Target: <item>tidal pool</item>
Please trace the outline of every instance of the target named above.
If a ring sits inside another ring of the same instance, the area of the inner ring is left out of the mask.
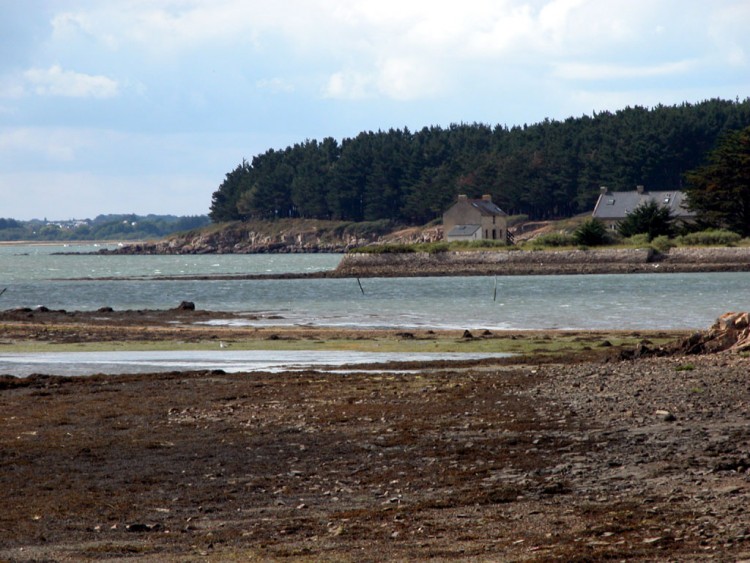
[[[228,373],[263,371],[273,372],[308,369],[317,367],[332,368],[348,365],[400,362],[430,362],[444,360],[474,360],[478,359],[508,357],[512,355],[507,353],[395,353],[388,352],[255,350],[241,351],[220,350],[184,351],[120,351],[98,352],[60,352],[0,354],[0,374],[26,377],[32,374],[40,374],[70,376],[83,376],[97,374],[116,374],[200,370],[222,370]]]

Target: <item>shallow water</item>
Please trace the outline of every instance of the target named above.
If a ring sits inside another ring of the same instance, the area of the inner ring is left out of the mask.
[[[277,372],[322,367],[337,367],[345,365],[384,363],[404,361],[428,362],[439,360],[468,360],[493,357],[508,357],[510,354],[436,353],[404,353],[337,351],[186,351],[71,352],[26,354],[0,354],[0,373],[22,377],[37,373],[67,376],[80,376],[98,374],[152,373],[185,370],[222,370],[228,373],[263,371]]]
[[[497,296],[495,300],[495,277],[370,278],[361,280],[362,291],[356,279],[239,280],[96,280],[103,276],[129,276],[309,272],[333,269],[342,256],[317,254],[298,255],[111,256],[54,256],[49,253],[61,247],[36,247],[13,245],[0,247],[0,289],[8,287],[0,299],[0,309],[45,306],[53,309],[94,310],[107,305],[119,310],[172,308],[184,300],[193,301],[199,309],[248,313],[261,318],[243,319],[241,324],[367,328],[534,329],[703,329],[724,312],[750,309],[750,273],[721,273],[531,276],[497,276]],[[82,250],[87,247],[70,247],[66,250]]]

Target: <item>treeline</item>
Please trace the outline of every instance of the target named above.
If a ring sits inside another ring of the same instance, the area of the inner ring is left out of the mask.
[[[162,237],[170,234],[199,228],[211,223],[207,215],[196,216],[150,215],[142,216],[131,214],[109,214],[96,216],[93,220],[70,221],[52,221],[40,220],[22,221],[6,218],[0,218],[0,240],[7,241],[24,240],[37,241],[115,240],[138,240]]]
[[[339,143],[335,139],[309,140],[281,150],[270,150],[243,162],[228,174],[212,197],[210,217],[215,222],[256,218],[295,217],[357,221],[391,220],[406,224],[424,224],[440,216],[460,192],[474,197],[487,193],[510,215],[524,214],[534,219],[564,217],[593,209],[601,184],[616,190],[630,190],[641,184],[652,190],[682,189],[685,173],[699,166],[723,133],[750,125],[750,98],[743,101],[714,100],[677,106],[637,107],[558,121],[546,120],[538,124],[510,127],[479,124],[455,124],[447,128],[427,127],[415,132],[404,129],[362,133]]]

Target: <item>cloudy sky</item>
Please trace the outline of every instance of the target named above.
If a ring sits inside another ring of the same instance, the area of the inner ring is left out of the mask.
[[[692,103],[711,98],[744,99],[750,96],[750,0],[37,0],[0,0],[0,217],[65,219],[93,217],[101,213],[207,214],[213,191],[243,158],[308,139],[351,137],[364,130],[474,123],[517,125],[639,105]]]

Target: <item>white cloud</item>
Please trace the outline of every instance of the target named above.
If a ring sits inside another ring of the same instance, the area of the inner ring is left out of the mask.
[[[35,94],[45,96],[58,96],[84,98],[88,97],[99,98],[110,98],[119,94],[119,86],[116,80],[100,75],[91,75],[70,71],[65,71],[58,65],[54,65],[46,69],[34,68],[24,71],[23,76],[27,85]]]
[[[481,65],[500,73],[505,66],[524,65],[538,75],[557,67],[554,77],[572,79],[634,78],[689,71],[674,60],[701,58],[696,52],[707,32],[701,29],[706,21],[717,21],[717,29],[731,17],[741,22],[747,2],[724,0],[698,6],[675,0],[465,0],[460,3],[449,0],[176,0],[133,0],[126,2],[91,3],[58,15],[53,20],[56,39],[94,38],[101,46],[123,52],[134,45],[139,53],[147,53],[145,64],[195,53],[214,53],[222,58],[227,48],[242,55],[244,64],[254,67],[260,59],[269,61],[283,53],[285,69],[299,74],[313,61],[315,77],[324,77],[318,88],[327,98],[363,100],[378,96],[399,100],[428,98],[455,91],[455,85],[466,81],[466,69]],[[291,79],[280,72],[272,78],[256,80],[256,87],[273,92],[290,92]],[[727,63],[739,65],[745,62],[746,33],[725,49]],[[691,32],[691,52],[687,56],[681,27]],[[629,63],[610,68],[606,61],[620,62],[629,58]]]
[[[289,81],[279,77],[274,77],[272,78],[264,78],[256,81],[256,86],[258,89],[268,91],[274,93],[292,93],[295,89],[294,85]]]
[[[165,175],[145,174],[136,178],[114,174],[99,174],[84,172],[24,172],[20,173],[0,173],[0,199],[14,203],[5,207],[7,216],[25,220],[44,217],[51,219],[92,218],[99,214],[118,213],[195,215],[207,213],[210,201],[209,194],[214,185],[213,179],[193,174],[188,175],[170,174]]]
[[[390,98],[400,100],[408,100],[429,97],[442,90],[441,81],[432,65],[425,65],[423,61],[416,58],[392,58],[383,62],[380,66],[377,81],[378,90]]]
[[[324,97],[335,99],[352,100],[363,99],[372,96],[373,92],[374,76],[363,73],[339,71],[333,74],[329,77],[328,81],[323,90]]]
[[[750,47],[747,30],[747,21],[750,21],[750,6],[748,2],[735,0],[717,8],[712,14],[709,23],[709,33],[719,51],[719,57],[732,67],[739,68],[746,68],[748,64],[748,51]]]
[[[18,160],[23,159],[22,155],[30,155],[44,162],[55,162],[62,163],[74,160],[76,151],[90,144],[80,133],[71,130],[57,129],[14,128],[10,129],[0,130],[0,152],[7,158]]]
[[[590,81],[613,80],[647,78],[671,76],[687,73],[696,67],[696,61],[680,61],[672,63],[668,63],[650,66],[634,66],[607,64],[565,63],[558,65],[554,72],[555,76],[567,80],[579,80]]]

